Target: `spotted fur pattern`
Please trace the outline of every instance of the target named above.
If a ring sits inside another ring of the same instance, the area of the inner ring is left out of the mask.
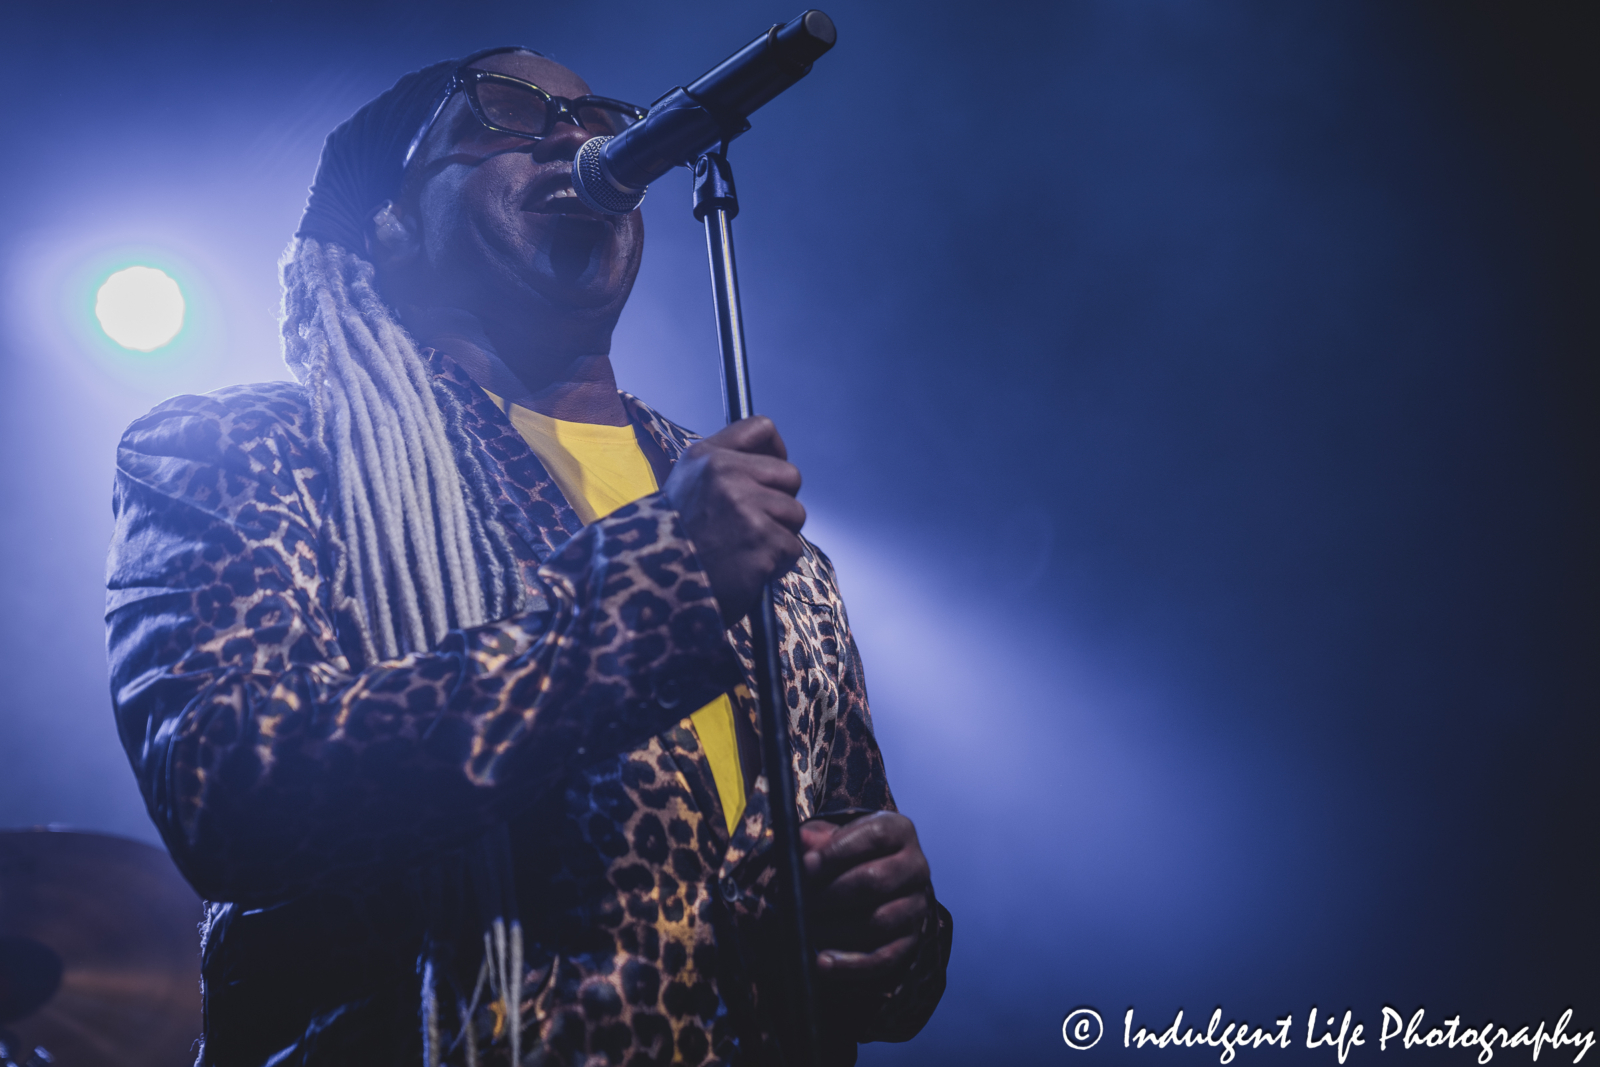
[[[299,386],[279,382],[169,400],[131,426],[118,453],[117,526],[108,573],[108,638],[119,727],[151,812],[181,869],[213,904],[204,946],[207,1011],[203,1064],[389,1064],[418,1061],[416,958],[428,928],[416,877],[496,825],[508,827],[526,941],[524,1064],[754,1063],[769,1037],[761,960],[771,956],[771,843],[765,778],[757,780],[743,819],[729,836],[709,767],[685,715],[726,691],[755,730],[748,628],[725,630],[696,555],[666,497],[656,493],[585,528],[508,419],[451,362],[436,355],[437,387],[459,392],[468,416],[456,435],[487,458],[496,507],[517,548],[531,611],[448,637],[437,649],[365,668],[333,612],[324,529],[327,483],[307,440],[308,412]],[[779,584],[780,643],[801,812],[893,808],[867,710],[864,683],[830,562],[812,546]],[[855,1040],[902,1037],[922,1024],[942,989],[949,916],[937,906],[922,953],[899,992],[835,1033],[839,1061],[853,1060]],[[671,463],[694,438],[625,395],[638,431]],[[479,1005],[480,1063],[505,1062],[504,1020]],[[446,984],[467,999],[477,955],[464,950]]]

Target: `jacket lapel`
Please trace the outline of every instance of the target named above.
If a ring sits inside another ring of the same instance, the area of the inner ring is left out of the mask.
[[[669,465],[676,462],[693,442],[700,440],[700,436],[666,419],[632,394],[621,392],[621,397],[636,428],[648,436],[667,458]]]
[[[582,522],[546,469],[501,409],[489,397],[458,364],[443,353],[431,349],[423,352],[434,373],[435,383],[456,395],[463,411],[462,431],[470,444],[476,444],[490,481],[486,491],[502,523],[516,535],[523,563],[538,567],[584,527]],[[662,453],[669,468],[698,436],[667,420],[631,394],[620,393],[634,427]]]
[[[548,559],[560,546],[582,529],[582,523],[547,471],[505,415],[459,365],[441,352],[429,349],[424,354],[433,369],[435,384],[455,394],[464,413],[460,430],[468,447],[476,445],[490,484],[482,488],[502,523],[515,535],[515,547],[524,565],[525,580],[532,578],[529,572]]]
[[[525,582],[535,588],[532,572],[584,526],[552,478],[506,415],[450,357],[431,349],[425,353],[438,384],[458,396],[464,413],[462,431],[479,448],[490,483],[488,490],[503,524],[517,535],[519,554],[523,556]],[[664,455],[669,469],[700,436],[670,421],[630,393],[620,394],[636,431]],[[760,774],[747,795],[747,808],[734,833],[721,870],[726,875],[747,859],[766,850],[766,778]],[[741,620],[728,634],[745,670],[746,684],[733,692],[736,714],[744,719],[753,735],[759,736],[758,713],[751,689],[754,678],[748,623]],[[685,770],[690,781],[701,785],[703,810],[712,811],[710,765],[698,753]],[[712,831],[724,840],[730,836],[719,819]]]

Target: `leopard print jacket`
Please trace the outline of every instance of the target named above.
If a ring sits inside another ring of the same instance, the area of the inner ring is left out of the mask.
[[[531,605],[523,615],[450,634],[436,649],[369,666],[332,610],[329,550],[322,537],[329,482],[314,457],[304,389],[281,381],[168,399],[129,427],[118,452],[107,614],[112,693],[119,729],[152,817],[180,869],[210,905],[202,940],[205,1016],[199,1063],[219,1067],[394,1067],[421,1062],[418,962],[425,940],[436,935],[417,873],[443,869],[489,832],[506,836],[527,947],[521,1008],[523,1065],[756,1064],[774,1060],[770,961],[781,956],[769,893],[774,874],[766,778],[757,779],[740,823],[729,835],[709,766],[685,715],[724,692],[757,728],[748,628],[725,629],[694,549],[666,497],[658,492],[585,527],[505,415],[448,358],[430,353],[437,386],[456,392],[468,413],[458,432],[483,456],[500,518],[512,535]],[[776,586],[799,815],[894,808],[868,710],[861,667],[829,559],[811,545]],[[936,901],[916,958],[891,996],[824,1004],[830,1063],[854,1063],[857,1041],[907,1039],[921,1028],[942,994],[952,924]],[[672,463],[694,438],[624,393],[641,440]],[[478,1009],[489,1048],[451,1048],[450,1062],[508,1063],[509,1044],[498,1002]]]

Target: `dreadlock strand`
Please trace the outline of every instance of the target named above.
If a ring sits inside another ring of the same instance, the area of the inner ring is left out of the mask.
[[[376,550],[370,515],[365,516],[368,521],[361,522],[364,501],[358,501],[354,478],[340,468],[341,464],[329,467],[338,495],[338,505],[334,513],[347,517],[344,525],[349,535],[346,540],[340,522],[332,521],[328,525],[349,543],[346,558],[350,573],[350,583],[357,608],[356,622],[363,645],[364,662],[369,664],[388,657],[394,644],[392,628],[383,589],[368,576],[372,570],[371,559]],[[346,406],[333,399],[332,421],[335,427],[332,441],[348,444],[350,420]],[[349,454],[347,448],[339,454],[347,458]],[[325,405],[330,400],[323,389]],[[374,634],[374,620],[378,625]]]
[[[380,464],[374,467],[370,459],[371,449],[367,449],[367,476],[380,478],[386,493],[377,500],[390,509],[384,518],[401,616],[410,650],[431,648],[447,629],[439,573],[426,563],[437,560],[429,495],[417,487],[416,456],[407,455],[405,421],[385,390],[383,359],[374,359],[376,343],[359,310],[350,303],[351,290],[341,269],[334,294],[340,309],[342,339],[353,358],[358,351],[362,357],[339,363],[354,408],[372,424]],[[335,246],[336,257],[342,268],[361,261]],[[431,626],[424,622],[424,601],[429,609]]]
[[[334,569],[331,600],[337,623],[354,629],[363,662],[371,662],[377,657],[360,591],[362,581],[359,559],[354,558],[337,521],[347,505],[329,448],[330,422],[326,390],[312,388],[309,392],[310,406],[310,441],[320,465],[327,475],[334,496],[320,511],[319,532],[328,544]],[[299,284],[288,284],[301,275],[301,270],[291,259],[284,263],[285,281],[285,319],[283,324],[286,358],[291,366],[305,366],[315,359],[314,352],[326,350],[325,341],[318,340],[318,332],[300,316],[290,316],[291,302],[304,293]]]
[[[347,399],[359,430],[360,449],[357,455],[362,480],[373,487],[372,500],[382,554],[381,566],[398,632],[402,635],[399,654],[428,648],[413,572],[406,543],[406,505],[399,468],[400,458],[395,451],[392,432],[386,422],[386,411],[364,368],[352,362],[338,365]]]
[[[367,485],[359,461],[361,451],[359,418],[345,389],[333,388],[330,380],[328,391],[332,402],[336,433],[333,443],[341,489],[341,501],[347,505],[346,514],[361,563],[362,584],[360,590],[369,626],[375,625],[380,658],[389,659],[400,655],[400,644],[396,633],[380,540],[381,535],[372,487]],[[336,377],[331,368],[327,373],[330,379]]]
[[[435,502],[425,476],[417,477],[417,470],[427,465],[418,440],[407,429],[409,420],[397,417],[380,376],[360,382],[362,398],[372,417],[387,470],[390,496],[400,504],[400,513],[393,525],[398,528],[403,543],[400,548],[407,558],[421,564],[438,558],[439,551],[433,519]],[[434,567],[407,566],[397,580],[407,591],[407,609],[420,631],[411,638],[414,648],[432,647],[449,628],[442,578]]]
[[[282,263],[284,286],[284,320],[282,325],[286,362],[307,385],[311,403],[313,444],[331,483],[332,496],[323,525],[336,549],[336,598],[357,608],[346,617],[356,631],[364,662],[371,663],[381,657],[373,632],[374,612],[364,566],[364,529],[356,520],[355,484],[345,473],[343,459],[349,455],[348,420],[326,382],[329,353],[326,332],[322,327],[315,294],[325,289],[325,267],[316,242],[303,241],[292,244]]]
[[[369,402],[372,387],[365,369],[351,356],[344,328],[330,330],[329,385],[337,385],[340,398],[347,404],[351,419],[351,445],[343,471],[368,492],[357,492],[357,502],[363,512],[370,514],[375,546],[373,575],[383,585],[388,608],[396,615],[390,623],[399,633],[399,642],[385,654],[388,658],[412,649],[412,642],[422,631],[420,613],[406,563],[403,514],[392,452],[386,457],[376,422],[384,416],[381,404],[375,413]],[[320,301],[324,316],[332,319],[342,328],[342,316],[333,292],[324,292]]]
[[[421,472],[415,480],[423,515],[434,517],[427,527],[430,554],[440,558],[447,583],[449,604],[458,626],[474,626],[487,620],[476,564],[471,554],[463,486],[455,464],[451,462],[437,405],[421,358],[410,338],[395,324],[372,286],[372,267],[358,260],[351,288],[365,319],[364,340],[371,339],[370,357],[388,396],[402,417],[400,421],[413,462],[409,469]],[[447,589],[438,588],[440,637],[447,627],[444,609]]]
[[[489,569],[495,616],[499,617],[521,610],[526,601],[526,591],[521,579],[520,566],[510,546],[509,534],[498,517],[495,498],[486,473],[476,455],[465,446],[464,409],[442,386],[435,389],[447,422],[450,440],[457,443],[455,451],[460,471],[467,483],[469,497],[476,505],[470,512],[476,549],[497,564]]]
[[[429,506],[425,492],[420,492],[413,471],[416,458],[407,454],[405,435],[393,407],[382,394],[381,383],[363,367],[347,368],[352,400],[371,423],[381,468],[368,471],[369,477],[381,476],[385,491],[379,498],[391,511],[385,518],[395,586],[400,594],[401,616],[410,650],[430,648],[447,630],[440,578],[435,568],[424,565],[437,557],[430,520],[422,509]],[[362,331],[350,330],[358,339]]]
[[[370,292],[370,265],[350,255],[351,277],[347,280],[349,293],[359,298],[355,304],[361,316],[347,325],[350,338],[360,351],[369,374],[363,390],[382,433],[388,436],[394,455],[390,474],[403,506],[402,516],[408,550],[417,561],[439,560],[446,570],[460,571],[459,557],[452,562],[448,544],[442,546],[436,521],[440,509],[450,506],[449,496],[436,497],[431,485],[429,448],[417,429],[422,415],[415,392],[394,365],[394,355],[383,342],[386,331],[370,322],[378,308],[362,291]],[[420,565],[412,576],[420,583],[427,627],[421,647],[431,647],[450,629],[445,587],[439,570]]]
[[[458,464],[448,461],[451,452],[438,403],[419,356],[407,335],[391,322],[378,320],[380,342],[394,369],[408,377],[411,390],[395,389],[409,399],[417,417],[406,421],[408,428],[419,435],[440,502],[437,512],[440,539],[450,585],[452,606],[459,626],[475,626],[489,618],[490,605],[486,600],[474,558],[470,510]],[[370,292],[362,294],[364,302],[377,296]]]
[[[330,278],[328,258],[315,243],[307,241],[297,262],[300,267],[299,310],[307,338],[313,342],[290,366],[306,374],[312,395],[330,409],[333,434],[324,444],[331,459],[328,469],[338,488],[339,512],[337,523],[344,527],[345,538],[352,547],[353,582],[375,658],[391,658],[399,654],[383,571],[370,486],[364,482],[357,459],[360,452],[356,421],[337,372],[339,352],[333,338],[343,338],[340,317],[324,306],[339,290]]]

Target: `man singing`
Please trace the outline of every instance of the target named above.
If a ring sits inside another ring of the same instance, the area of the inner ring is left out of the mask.
[[[829,560],[801,537],[800,477],[771,421],[753,417],[701,441],[614,386],[609,342],[641,261],[641,216],[597,217],[572,194],[569,164],[581,143],[637,121],[641,109],[591,94],[574,73],[528,49],[501,48],[411,73],[328,137],[304,217],[282,265],[285,356],[297,379],[169,399],[130,427],[119,450],[107,612],[114,709],[151,815],[183,873],[210,903],[202,943],[206,1019],[198,1063],[220,1067],[779,1063],[791,1045],[776,1000],[785,946],[775,914],[768,785],[760,770],[748,613],[773,580],[827,1060],[854,1063],[858,1041],[909,1039],[940,999],[952,932],[910,821],[896,812],[870,722],[861,666]]]

